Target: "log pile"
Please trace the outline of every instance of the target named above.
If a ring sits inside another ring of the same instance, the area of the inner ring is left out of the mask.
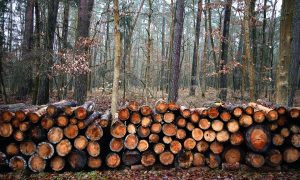
[[[119,109],[118,116],[112,118],[109,110],[103,113],[94,110],[95,104],[89,101],[80,106],[73,102],[64,101],[37,108],[33,107],[27,108],[23,104],[20,108],[14,107],[7,110],[2,110],[0,117],[0,170],[18,170],[29,169],[34,172],[74,170],[108,168],[117,168],[125,165],[135,169],[161,164],[165,166],[176,166],[182,168],[205,166],[213,168],[237,169],[242,162],[254,168],[259,168],[263,166],[278,167],[283,164],[294,165],[299,162],[300,152],[300,109],[294,108],[277,107],[273,109],[254,103],[250,103],[246,106],[220,105],[222,106],[212,105],[206,108],[189,108],[159,100],[153,108],[147,105],[140,105],[134,101],[129,102],[126,106]]]

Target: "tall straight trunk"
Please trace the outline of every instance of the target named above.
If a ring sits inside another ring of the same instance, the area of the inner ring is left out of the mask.
[[[33,30],[34,10],[34,0],[27,0],[26,8],[25,13],[25,26],[23,38],[22,47],[22,56],[23,60],[29,59],[28,58],[28,57],[33,47]],[[21,72],[21,74],[24,73],[28,73],[24,76],[23,74],[20,78],[23,80],[18,88],[18,95],[19,97],[23,97],[27,96],[30,92],[32,81],[31,76],[32,78],[32,74],[29,72]]]
[[[198,8],[196,24],[195,34],[194,47],[193,58],[192,65],[191,80],[190,91],[190,95],[193,96],[195,95],[195,91],[197,84],[197,65],[199,64],[198,59],[199,44],[200,30],[201,19],[202,11],[202,0],[198,0]]]
[[[236,90],[240,89],[242,77],[241,79],[241,72],[239,67],[235,67],[237,68],[234,68],[233,73],[233,89],[235,93],[236,91]],[[239,40],[238,49],[236,54],[236,58],[238,62],[238,63],[242,64],[243,52],[243,34],[242,25],[241,27],[240,37]]]
[[[266,17],[267,13],[267,0],[264,0],[264,5],[263,18],[262,35],[262,48],[260,49],[261,51],[260,61],[259,63],[260,65],[258,73],[258,81],[260,85],[259,91],[260,89],[261,93],[266,87],[265,82],[261,79],[264,79],[266,73],[263,71],[265,71],[264,68],[266,65],[267,54],[266,47],[267,49],[266,40],[266,29],[267,21]]]
[[[35,40],[34,45],[35,43],[35,47],[38,51],[40,48],[40,36],[41,32],[40,25],[40,17],[39,4],[38,0],[35,0],[35,25]],[[34,87],[32,99],[32,104],[37,104],[38,93],[40,80],[40,73],[39,69],[41,58],[39,57],[36,58],[35,76],[34,83]]]
[[[185,7],[184,1],[176,1],[175,25],[174,34],[173,50],[172,55],[171,84],[171,88],[170,86],[169,91],[168,100],[171,101],[176,102],[178,97],[179,82],[180,66],[180,59],[182,34],[183,30],[184,16],[184,5]]]
[[[282,4],[281,14],[280,31],[280,36],[279,57],[279,61],[277,65],[276,74],[276,103],[284,105],[287,105],[288,101],[289,83],[288,84],[289,78],[289,66],[291,62],[291,53],[292,31],[292,24],[293,14],[294,4],[294,0],[285,0]],[[298,8],[297,11],[299,11]]]
[[[126,93],[126,84],[129,84],[129,82],[130,81],[125,81],[126,75],[131,73],[132,71],[131,59],[132,41],[133,33],[138,19],[143,6],[145,0],[142,0],[136,15],[133,21],[133,23],[129,22],[126,31],[128,32],[123,34],[127,35],[124,38],[124,50],[123,57],[122,59],[124,68],[123,71],[124,80],[123,85],[124,85],[123,90],[123,99],[125,99]],[[126,22],[124,21],[124,23],[128,23]],[[129,78],[127,79],[129,80]]]
[[[112,1],[108,0],[107,0],[106,5],[107,16],[106,17],[106,32],[105,45],[104,60],[103,64],[104,62],[104,66],[106,69],[107,65],[107,62],[109,62],[109,58],[108,54],[109,56],[110,46],[110,35],[109,37],[110,30],[109,26],[110,20],[110,12],[109,14],[110,2]],[[105,78],[105,73],[101,73],[102,79],[102,88],[105,88],[105,82],[104,84]]]
[[[250,27],[251,37],[252,53],[252,57],[255,69],[256,69],[260,68],[258,67],[259,63],[257,61],[257,37],[256,20],[256,13],[255,8],[256,0],[251,0],[250,5]],[[259,92],[259,88],[260,84],[257,80],[255,86],[255,91],[254,96],[256,100]],[[255,79],[257,79],[257,78],[254,73]]]
[[[8,35],[9,33],[8,42],[8,48],[9,52],[12,52],[13,34],[13,1],[10,1],[9,14],[10,12],[9,17],[9,30]]]
[[[210,0],[207,0],[206,3],[209,7],[208,8],[208,22],[209,30],[210,40],[212,52],[213,58],[214,63],[215,71],[218,72],[218,67],[217,56],[215,50],[215,46],[213,37],[212,28],[212,22],[211,15],[212,17],[211,8]]]
[[[291,58],[291,63],[289,73],[290,71],[290,89],[288,105],[291,106],[293,106],[293,102],[295,95],[296,90],[299,84],[298,79],[297,79],[299,75],[300,57],[300,11],[299,13],[300,5],[300,1],[295,1],[294,7],[293,22],[292,27],[292,31]]]
[[[0,75],[1,91],[3,95],[2,97],[3,97],[5,103],[8,103],[8,97],[7,99],[6,89],[4,83],[4,75],[2,61],[3,61],[4,37],[4,28],[5,20],[4,16],[6,8],[6,4],[7,3],[4,2],[0,3],[0,36]]]
[[[245,0],[246,5],[245,8],[245,17],[244,24],[245,22],[244,29],[245,33],[244,35],[245,53],[245,57],[248,63],[249,75],[249,88],[250,100],[253,101],[255,100],[254,93],[255,85],[255,81],[254,66],[253,59],[251,55],[250,40],[250,15],[250,6],[251,0]],[[243,64],[243,66],[246,66],[246,64]]]
[[[64,10],[63,21],[63,25],[62,36],[63,48],[67,48],[68,46],[68,32],[69,18],[69,14],[70,4],[69,0],[64,0]]]
[[[208,28],[207,11],[207,10],[202,11],[204,12],[205,22],[205,36],[203,52],[203,61],[201,69],[202,69],[202,73],[200,73],[200,79],[202,78],[201,86],[202,88],[202,97],[205,97],[206,87],[207,87],[206,80],[206,75],[207,69],[205,69],[209,66],[207,66],[208,58]]]
[[[164,85],[166,81],[165,80],[165,74],[167,74],[163,71],[165,71],[165,62],[166,58],[165,47],[165,27],[166,23],[165,10],[165,0],[163,0],[163,12],[162,17],[163,15],[162,20],[162,27],[161,44],[161,64],[160,81],[160,89],[162,92],[162,96],[164,96]]]
[[[121,41],[120,24],[119,5],[119,1],[117,0],[113,0],[113,4],[114,24],[114,41],[115,45],[114,62],[114,70],[113,83],[112,94],[111,111],[113,116],[115,116],[116,112],[117,112],[118,98],[119,80],[120,78],[120,71],[121,51]]]
[[[49,1],[48,2],[48,9],[47,30],[47,37],[45,47],[48,52],[47,55],[47,59],[46,61],[42,63],[42,68],[43,72],[41,74],[40,86],[38,96],[38,104],[45,104],[49,102],[50,81],[50,76],[49,71],[50,67],[53,63],[52,58],[53,47],[55,30],[56,29],[57,17],[58,12],[59,0],[51,0]]]
[[[146,58],[147,58],[146,62],[145,79],[146,80],[145,85],[145,90],[148,91],[151,83],[150,82],[150,73],[151,55],[152,40],[151,31],[151,23],[153,11],[152,6],[153,2],[152,0],[148,0],[149,9],[148,16],[148,23],[146,31],[147,31],[147,45],[146,49],[147,51]],[[146,97],[148,101],[148,93],[146,96]]]
[[[69,0],[64,0],[64,8],[63,23],[62,38],[62,42],[63,48],[65,51],[68,47],[68,37],[69,15],[70,4]],[[61,99],[64,99],[66,97],[68,88],[67,87],[67,75],[62,75],[61,79],[62,83],[61,85],[63,93],[62,91],[61,93]]]
[[[171,19],[170,32],[169,49],[168,56],[169,54],[168,63],[168,75],[167,79],[168,81],[168,85],[166,89],[169,95],[170,91],[170,87],[172,86],[171,77],[171,67],[172,63],[173,47],[174,39],[175,23],[175,11],[174,4],[173,0],[171,0],[170,8],[171,10],[171,17],[172,15]]]
[[[94,0],[80,0],[79,2],[78,17],[76,45],[79,49],[81,53],[85,53],[87,56],[86,63],[90,62],[89,61],[90,56],[88,55],[89,47],[81,44],[83,38],[84,39],[89,38],[90,21],[91,19],[94,2]],[[87,95],[88,77],[88,72],[84,72],[75,76],[75,89],[74,93],[76,101],[80,104],[83,104],[86,99]]]
[[[221,60],[220,69],[221,73],[220,80],[220,92],[219,96],[221,100],[226,101],[227,93],[227,72],[226,66],[228,59],[228,49],[229,45],[228,44],[229,38],[229,34],[230,20],[231,10],[232,0],[227,0],[227,3],[225,9],[225,13],[223,27],[223,37],[222,46],[221,51],[222,49],[221,56]]]

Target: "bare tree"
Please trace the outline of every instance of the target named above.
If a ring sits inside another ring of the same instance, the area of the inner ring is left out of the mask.
[[[245,4],[246,4],[245,8],[244,27],[244,37],[245,55],[245,59],[247,60],[249,69],[249,92],[251,101],[254,101],[255,97],[254,96],[255,83],[254,66],[253,59],[251,55],[250,40],[250,6],[251,0],[245,0]],[[244,62],[243,67],[244,68],[247,66]]]
[[[295,1],[294,8],[293,20],[292,29],[292,40],[291,49],[292,47],[291,54],[290,74],[290,91],[288,104],[289,106],[293,106],[293,102],[295,95],[296,90],[299,84],[296,84],[300,82],[298,80],[300,61],[300,11],[299,13],[300,5],[300,1]]]
[[[171,85],[169,89],[169,91],[168,100],[176,102],[178,98],[178,93],[179,85],[178,83],[180,71],[180,60],[181,44],[183,28],[184,16],[184,9],[185,5],[183,0],[180,0],[176,1],[176,10],[175,15],[176,13],[175,20],[174,39],[173,45],[171,73],[170,78],[171,76]]]
[[[200,31],[201,18],[202,12],[202,0],[198,0],[198,9],[196,23],[195,35],[194,46],[193,56],[192,67],[191,78],[190,95],[193,96],[195,95],[195,91],[197,83],[197,67],[199,63],[198,60],[199,43]]]
[[[288,100],[289,84],[288,85],[289,77],[289,65],[291,62],[291,53],[292,31],[292,24],[294,4],[294,0],[285,0],[282,4],[281,16],[280,29],[280,39],[279,56],[279,60],[276,71],[276,103],[284,105],[287,105]]]
[[[227,0],[227,2],[225,8],[225,13],[223,27],[223,35],[222,46],[221,51],[222,49],[221,55],[220,72],[221,70],[220,83],[220,92],[219,96],[221,100],[226,101],[227,95],[227,73],[226,66],[228,59],[229,36],[229,32],[230,20],[231,12],[232,0]]]
[[[114,40],[115,44],[114,65],[114,72],[113,83],[112,94],[111,111],[113,115],[114,116],[117,111],[118,95],[119,85],[120,75],[120,71],[121,51],[121,43],[120,24],[119,5],[119,1],[117,0],[113,0],[113,4],[114,24]]]
[[[88,49],[89,47],[84,45],[83,42],[85,38],[86,40],[89,36],[89,32],[90,22],[92,14],[93,4],[94,6],[94,0],[80,0],[79,3],[78,15],[77,34],[76,46],[84,53],[88,54]],[[87,94],[87,87],[88,77],[87,73],[81,73],[75,77],[75,99],[79,102],[77,103],[82,103],[86,100]],[[89,62],[89,59],[85,60]],[[89,57],[90,56],[86,57],[89,58]]]
[[[50,80],[50,76],[49,69],[53,62],[53,58],[52,54],[53,52],[53,48],[54,38],[57,20],[58,8],[59,4],[59,0],[50,0],[52,1],[48,1],[48,10],[47,31],[47,35],[45,43],[45,48],[48,52],[47,58],[45,62],[42,62],[41,68],[43,71],[41,75],[39,91],[38,92],[38,101],[37,99],[38,104],[45,104],[49,102]]]

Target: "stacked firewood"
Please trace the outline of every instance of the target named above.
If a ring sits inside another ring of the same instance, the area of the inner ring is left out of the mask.
[[[46,170],[60,171],[64,169],[70,169],[79,170],[87,167],[94,169],[101,167],[102,164],[101,153],[103,147],[102,143],[105,130],[109,127],[110,119],[110,111],[103,113],[94,110],[95,106],[94,102],[88,101],[81,106],[77,106],[76,102],[62,101],[38,109],[35,107],[26,107],[14,108],[2,111],[0,118],[0,169],[4,171],[6,167],[12,170],[22,170],[28,168],[34,172],[40,172]]]
[[[213,104],[205,108],[189,108],[159,100],[153,108],[147,105],[140,105],[134,101],[129,102],[125,107],[119,109],[118,116],[111,118],[110,110],[103,113],[94,111],[95,104],[89,101],[81,106],[76,106],[76,103],[64,101],[40,108],[24,109],[3,111],[0,116],[0,169],[7,166],[13,170],[26,169],[27,167],[34,172],[40,172],[46,170],[60,171],[65,170],[97,169],[105,167],[116,168],[125,165],[133,168],[150,167],[157,163],[166,166],[175,166],[183,168],[205,166],[216,168],[222,166],[226,168],[234,168],[240,164],[244,163],[256,168],[264,166],[278,167],[284,164],[297,164],[300,154],[300,109],[280,107],[270,108],[254,103],[250,103],[246,106],[222,105]]]
[[[118,120],[113,123],[111,127],[111,134],[113,138],[110,143],[111,157],[117,161],[107,165],[112,168],[119,166],[122,162],[126,165],[140,164],[147,167],[157,163],[162,164],[166,166],[173,165],[183,168],[187,168],[193,166],[208,166],[212,168],[220,167],[222,163],[225,168],[233,168],[241,163],[245,163],[253,167],[258,168],[267,165],[273,167],[279,166],[283,163],[292,164],[298,161],[300,155],[299,151],[300,145],[300,110],[296,108],[288,109],[284,107],[280,107],[273,109],[254,103],[249,103],[248,106],[218,105],[213,105],[207,108],[189,108],[160,100],[156,104],[154,109],[146,105],[139,106],[136,102],[132,101],[125,107],[120,109],[118,113]]]

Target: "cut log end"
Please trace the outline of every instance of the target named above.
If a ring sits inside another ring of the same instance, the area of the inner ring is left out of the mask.
[[[116,121],[111,127],[110,132],[113,137],[117,138],[121,138],[125,136],[126,132],[126,126],[120,121]]]
[[[166,165],[170,165],[173,164],[174,160],[174,156],[170,151],[166,151],[162,153],[159,155],[159,160],[162,164],[168,166]]]
[[[58,155],[63,157],[67,155],[71,152],[72,146],[69,140],[67,139],[63,139],[63,140],[59,142],[56,146],[56,151]]]
[[[268,148],[270,144],[271,140],[270,132],[264,126],[258,125],[254,125],[256,126],[253,126],[246,131],[246,143],[249,148],[256,152],[265,152]]]
[[[114,153],[111,153],[107,155],[106,160],[106,165],[111,168],[115,168],[119,166],[121,162],[120,156],[118,154]]]
[[[96,124],[91,124],[93,125],[88,126],[88,128],[87,128],[85,133],[86,137],[92,141],[96,141],[101,139],[103,135],[103,131],[101,127],[100,126]]]
[[[87,146],[88,145],[88,141],[86,137],[82,135],[78,136],[74,141],[74,147],[79,150],[84,150]]]
[[[34,155],[32,155],[28,161],[28,165],[31,171],[36,172],[42,172],[44,171],[46,166],[46,162],[45,159],[44,159],[38,155],[36,154]]]
[[[62,139],[64,135],[63,130],[61,128],[57,127],[52,127],[54,128],[51,128],[48,132],[47,136],[49,141],[50,142],[54,144],[55,144],[59,143]]]
[[[42,142],[38,144],[37,148],[37,152],[40,157],[44,159],[49,159],[53,156],[54,152],[54,148],[52,144],[46,142]]]
[[[55,157],[51,159],[51,161],[50,166],[52,170],[57,172],[63,170],[65,166],[65,162],[64,158],[63,158],[59,156],[55,156]]]
[[[20,156],[15,156],[11,158],[9,162],[9,167],[14,171],[21,170],[25,170],[27,166],[27,164],[24,158]]]
[[[95,157],[99,156],[100,154],[100,144],[98,142],[94,141],[90,141],[87,146],[87,151],[90,156]]]

